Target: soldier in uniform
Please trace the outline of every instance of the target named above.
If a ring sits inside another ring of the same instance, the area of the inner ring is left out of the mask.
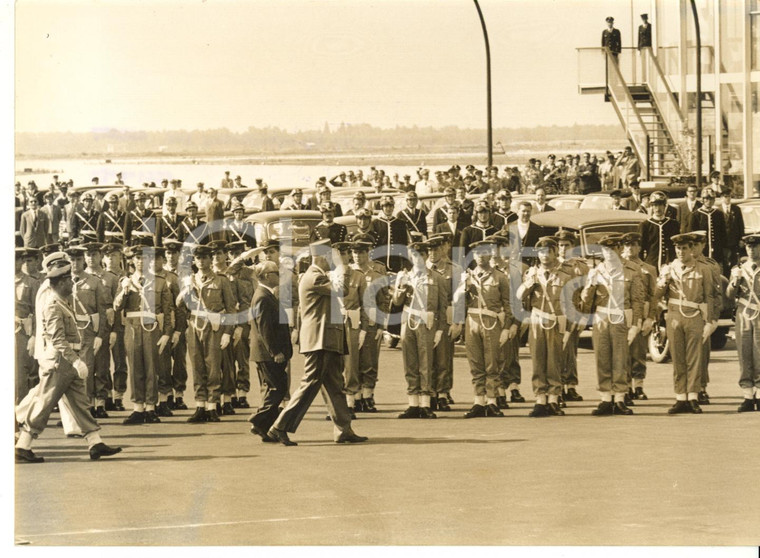
[[[668,410],[668,414],[695,413],[702,413],[698,401],[698,393],[701,388],[701,362],[703,358],[702,344],[708,341],[717,324],[717,317],[714,313],[714,295],[715,291],[710,270],[707,266],[698,262],[693,253],[693,240],[691,234],[679,234],[672,238],[676,251],[676,260],[661,269],[658,277],[655,298],[667,300],[668,311],[666,317],[667,331],[674,371],[674,388],[676,395],[676,403]]]
[[[640,259],[641,234],[635,232],[624,234],[621,240],[623,245],[622,257],[639,269],[644,289],[644,298],[642,315],[644,318],[641,330],[630,346],[629,373],[629,380],[632,384],[629,389],[629,397],[633,400],[647,400],[648,398],[643,389],[644,381],[646,377],[646,363],[647,337],[651,332],[654,322],[650,316],[655,310],[655,303],[654,298],[657,276],[657,272],[654,267]]]
[[[374,397],[374,389],[377,382],[379,365],[379,353],[383,332],[383,326],[379,319],[378,311],[387,313],[390,305],[390,297],[386,272],[381,263],[369,260],[369,251],[373,248],[373,235],[355,235],[352,241],[351,248],[353,260],[352,269],[360,271],[363,275],[365,283],[365,293],[362,299],[363,310],[366,315],[366,323],[363,329],[365,333],[363,341],[359,346],[358,369],[358,378],[360,391],[355,394],[355,402],[354,411],[359,412],[377,412]]]
[[[742,390],[744,399],[738,408],[738,412],[760,411],[760,319],[760,249],[760,235],[754,234],[742,237],[748,260],[732,268],[726,295],[728,299],[737,301],[736,320],[736,337],[738,358],[740,366],[739,386]]]
[[[173,393],[168,393],[166,401],[169,410],[187,410],[187,406],[184,401],[184,394],[188,377],[186,363],[187,343],[186,339],[187,323],[186,307],[176,306],[176,295],[172,301],[174,308],[174,324],[175,330],[172,336],[171,353],[172,365],[169,373],[170,383]],[[176,277],[177,287],[181,286],[184,276],[180,278],[179,258],[183,246],[180,241],[169,239],[164,241],[166,261],[164,268],[168,275]],[[185,274],[190,272],[189,266],[184,269]]]
[[[607,27],[602,34],[601,46],[609,49],[616,63],[618,61],[618,57],[622,49],[622,44],[620,31],[614,27],[614,18],[610,16],[605,19]]]
[[[187,339],[188,362],[193,378],[195,390],[196,411],[187,421],[191,423],[220,421],[216,408],[221,388],[221,365],[222,353],[230,343],[232,327],[225,317],[233,314],[236,304],[228,278],[212,272],[212,249],[206,246],[200,245],[194,248],[194,262],[198,269],[194,276],[186,277],[177,300],[177,306],[184,306],[189,312],[188,320]]]
[[[347,230],[346,226],[334,222],[335,212],[335,204],[332,202],[324,202],[318,207],[322,215],[322,220],[314,229],[311,234],[310,241],[312,242],[325,239],[329,239],[332,245],[339,242],[344,242],[347,236]]]
[[[497,230],[501,230],[504,226],[517,220],[518,218],[517,214],[511,210],[512,194],[507,190],[500,190],[496,195],[496,200],[498,205],[497,210],[493,213],[491,223]]]
[[[112,305],[119,286],[119,277],[105,270],[102,264],[102,255],[103,245],[96,242],[91,242],[82,246],[86,249],[85,258],[88,273],[99,280],[102,286],[105,311],[104,339],[108,338],[108,347],[104,343],[95,354],[94,367],[91,373],[94,378],[95,418],[108,418],[107,410],[113,410],[113,401],[110,397],[113,386],[110,369],[111,351],[117,340],[117,334],[114,330],[116,315]],[[107,402],[110,409],[106,409]]]
[[[353,241],[359,236],[365,236],[369,235],[371,238],[365,241],[369,242],[372,244],[371,248],[374,249],[378,243],[378,237],[377,232],[372,225],[372,211],[366,208],[363,208],[356,212],[355,216],[357,227],[357,231],[350,236],[350,240]],[[383,266],[384,269],[386,267],[382,264],[378,264]]]
[[[528,416],[541,417],[565,414],[559,406],[559,399],[562,389],[562,384],[560,372],[563,342],[567,342],[569,334],[560,299],[563,288],[572,278],[558,260],[558,244],[553,238],[542,237],[535,244],[539,262],[527,270],[522,283],[516,292],[517,299],[521,300],[525,309],[531,312],[529,331],[529,342],[531,350],[533,369],[533,389],[536,396],[536,404]]]
[[[176,197],[169,197],[165,203],[165,209],[162,213],[161,219],[158,220],[156,230],[156,246],[164,246],[164,240],[169,239],[178,241],[182,241],[184,238],[182,223],[184,217],[177,213],[178,203]]]
[[[94,198],[92,192],[85,192],[82,197],[82,205],[75,209],[71,217],[69,230],[70,234],[70,239],[86,236],[95,237],[99,218],[99,214],[93,207],[93,202]]]
[[[124,326],[122,314],[114,311],[113,323],[110,327],[115,339],[112,345],[109,341],[110,356],[113,363],[113,370],[108,372],[113,376],[107,381],[103,380],[105,384],[111,385],[113,390],[112,395],[106,394],[105,411],[124,411],[123,398],[126,391],[127,375],[127,367],[124,340]],[[123,245],[119,243],[107,243],[102,246],[102,263],[105,269],[104,274],[105,280],[109,285],[120,284],[121,278],[125,276],[125,265],[122,260]],[[115,296],[117,291],[111,290],[111,301]],[[101,357],[105,360],[106,356]]]
[[[434,393],[431,399],[431,410],[451,411],[449,402],[450,394],[453,387],[453,366],[454,344],[461,333],[465,316],[464,299],[456,309],[453,304],[453,294],[457,289],[461,280],[463,269],[449,258],[450,248],[448,244],[451,234],[447,239],[442,236],[433,236],[428,241],[429,251],[428,268],[439,273],[443,277],[444,297],[447,302],[446,315],[447,330],[441,341],[434,349],[432,387]]]
[[[563,387],[562,401],[561,406],[566,406],[566,401],[577,402],[583,401],[583,397],[577,392],[578,381],[577,354],[580,332],[585,326],[585,322],[576,324],[575,320],[570,320],[579,327],[568,328],[570,336],[567,342],[563,346],[563,351],[561,367],[561,376]],[[559,232],[554,236],[558,245],[558,256],[561,264],[580,286],[589,272],[589,268],[584,259],[574,255],[577,248],[577,236],[570,231],[564,230]],[[575,298],[572,302],[578,302]],[[578,320],[582,319],[578,316]]]
[[[398,273],[394,287],[393,304],[403,305],[401,332],[402,357],[404,364],[408,389],[409,407],[397,417],[403,419],[421,418],[426,419],[437,418],[431,409],[432,384],[434,348],[441,342],[444,332],[448,302],[445,298],[444,278],[437,272],[427,268],[426,263],[429,248],[419,235],[409,246],[409,253],[412,263],[412,269]]]
[[[659,192],[654,192],[650,197],[651,217],[647,220],[640,223],[638,231],[641,236],[641,256],[644,261],[659,271],[663,266],[671,262],[675,258],[675,253],[672,238],[679,233],[680,226],[677,221],[670,218],[666,215],[667,201],[666,197]]]
[[[108,446],[102,442],[98,432],[100,428],[88,411],[89,402],[84,382],[90,370],[81,358],[82,340],[74,309],[68,304],[73,290],[70,264],[63,253],[57,252],[45,258],[44,263],[49,286],[38,302],[39,312],[36,335],[36,351],[40,365],[40,382],[16,408],[16,419],[20,426],[19,436],[15,448],[15,462],[20,463],[39,463],[45,460],[31,450],[33,439],[37,438],[46,428],[50,414],[61,398],[71,411],[72,418],[88,444],[90,459],[94,460],[119,453],[121,448]]]
[[[113,192],[106,197],[107,207],[99,216],[96,229],[98,242],[113,244],[115,243],[124,244],[124,228],[125,214],[118,209],[119,203],[119,198],[117,193]]]
[[[476,204],[474,212],[475,214],[475,222],[463,230],[460,240],[460,246],[466,258],[469,254],[469,249],[474,243],[482,241],[487,237],[497,233],[499,230],[491,225],[491,210],[487,201],[481,200]],[[475,265],[471,262],[468,267],[472,268]]]
[[[140,192],[136,198],[136,207],[127,213],[124,226],[124,236],[126,245],[131,245],[133,240],[142,244],[148,244],[148,239],[152,242],[155,236],[156,228],[156,221],[154,212],[146,207],[149,197],[146,192]]]
[[[644,296],[644,288],[638,267],[621,257],[620,236],[608,235],[599,240],[604,260],[589,272],[581,297],[585,312],[594,315],[592,336],[597,368],[598,385],[602,400],[592,414],[598,416],[617,414],[632,416],[633,412],[626,404],[628,388],[629,347],[641,330]]]
[[[135,272],[129,276],[121,279],[119,291],[114,299],[114,309],[124,312],[126,356],[130,371],[130,383],[133,412],[122,423],[126,425],[161,422],[155,410],[158,399],[158,375],[161,364],[159,359],[161,354],[169,352],[169,345],[174,328],[170,287],[164,278],[155,273],[154,262],[156,252],[163,257],[163,248],[142,245],[131,248]]]
[[[193,245],[200,244],[206,241],[208,236],[208,225],[198,217],[198,204],[192,200],[187,203],[186,209],[187,213],[182,222],[183,236],[183,242]]]
[[[708,187],[703,189],[701,196],[702,206],[691,214],[689,232],[701,230],[706,231],[707,237],[707,242],[704,248],[704,255],[719,262],[723,262],[723,249],[726,244],[726,227],[725,216],[723,212],[714,207],[715,195],[712,189]]]
[[[15,279],[14,283],[15,305],[15,314],[14,318],[15,328],[15,358],[16,380],[15,403],[19,404],[27,394],[31,385],[34,368],[34,340],[35,300],[39,286],[39,282],[23,272],[22,267],[25,258],[30,257],[30,249],[16,248],[15,255]]]
[[[407,228],[410,232],[416,232],[427,236],[427,214],[425,210],[417,207],[419,199],[417,194],[414,190],[410,190],[406,194],[405,198],[407,207],[399,211],[396,215],[396,217],[406,222]]]
[[[500,417],[504,416],[496,402],[499,395],[501,355],[506,341],[516,335],[518,328],[513,319],[510,304],[509,277],[491,266],[491,259],[494,245],[491,241],[481,240],[471,244],[476,265],[471,271],[466,272],[454,298],[455,302],[462,296],[466,296],[467,312],[465,331],[467,356],[473,380],[474,394],[474,405],[464,416],[465,418],[484,417]],[[482,216],[478,213],[479,221]]]
[[[239,202],[235,202],[232,207],[233,219],[226,221],[225,226],[227,233],[227,241],[231,243],[235,243],[243,241],[248,248],[254,248],[256,245],[255,235],[253,225],[244,220],[245,208],[243,204]]]

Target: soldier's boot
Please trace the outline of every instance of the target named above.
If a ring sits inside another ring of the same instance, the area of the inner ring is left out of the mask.
[[[635,388],[634,397],[635,399],[640,400],[648,400],[648,399],[647,395],[643,392],[643,387],[640,386]]]
[[[613,414],[618,415],[633,415],[633,410],[627,407],[624,402],[615,402],[613,409]]]
[[[504,413],[499,409],[498,405],[494,404],[488,404],[485,409],[485,417],[504,417]]]
[[[570,387],[568,388],[566,393],[564,397],[566,401],[575,402],[579,402],[583,401],[583,397],[576,391],[575,387]]]
[[[236,413],[231,402],[225,402],[222,406],[222,415],[235,415]]]
[[[443,412],[447,412],[451,411],[451,408],[446,398],[444,397],[439,397],[437,401],[437,408],[438,410]]]
[[[105,403],[105,411],[115,411],[117,410],[112,397],[107,397]]]
[[[633,391],[630,387],[628,391],[628,392],[624,394],[624,402],[625,406],[631,406],[635,405],[633,398]]]
[[[437,418],[437,417],[430,407],[420,407],[419,410],[419,417],[417,418],[424,419],[433,419]]]
[[[746,412],[750,412],[755,410],[755,403],[754,399],[747,399],[745,398],[742,403],[737,410],[739,413]]]
[[[172,410],[176,409],[175,405],[175,400],[173,394],[169,394],[167,397],[167,401],[166,401],[168,409]]]
[[[167,400],[159,403],[156,409],[156,413],[158,417],[172,417],[173,413],[170,408]]]
[[[486,416],[486,406],[478,404],[474,404],[470,410],[464,414],[464,418],[466,419],[484,417]]]
[[[250,408],[250,404],[248,403],[247,398],[246,396],[242,396],[238,398],[238,408],[245,409],[246,409]]]
[[[430,406],[430,410],[432,411],[436,411],[437,409],[437,403],[438,399],[436,395],[435,394],[431,397]]]
[[[147,424],[160,423],[161,421],[155,410],[150,410],[145,412],[145,423]]]
[[[94,406],[90,406],[88,409],[89,412],[92,417],[93,418],[97,418],[96,413],[95,407]]]
[[[510,402],[515,403],[525,403],[525,398],[520,394],[519,389],[512,389],[511,392]]]
[[[366,411],[365,410],[365,400],[363,399],[355,399],[353,409],[355,413],[362,412]]]
[[[543,417],[551,416],[552,412],[549,409],[548,404],[540,404],[536,403],[531,411],[528,416],[536,418]]]
[[[611,401],[601,401],[596,409],[592,410],[591,414],[594,416],[606,416],[614,414],[614,407]]]
[[[104,407],[105,406],[97,406],[95,409],[95,417],[93,418],[106,419],[104,418],[109,418],[109,416]]]
[[[690,400],[689,403],[691,413],[696,414],[700,414],[703,412],[697,400]]]
[[[697,400],[699,404],[704,404],[709,405],[710,401],[709,396],[705,390],[698,392],[698,398]]]
[[[125,406],[124,408],[123,402],[121,398],[115,398],[114,401],[115,410],[118,411],[125,411]]]
[[[216,409],[206,410],[206,422],[221,422],[220,416],[219,415]]]
[[[560,409],[562,408],[566,408],[567,407],[567,403],[565,401],[564,393],[559,395],[558,396],[558,400],[557,404]]]
[[[456,404],[452,397],[449,391],[448,393],[447,391],[446,396],[447,400],[450,405]]]
[[[677,414],[691,413],[692,411],[691,407],[688,401],[676,401],[676,403],[668,410],[668,414],[672,415]]]
[[[183,397],[179,396],[178,396],[175,401],[175,410],[188,410],[187,406],[184,402]]]
[[[207,421],[207,413],[204,407],[197,407],[193,415],[187,419],[187,423],[201,423]]]
[[[420,407],[416,406],[410,406],[402,413],[398,415],[398,419],[415,419],[420,417]]]
[[[505,395],[501,396],[497,396],[496,401],[497,399],[497,405],[499,409],[509,409],[509,406]]]
[[[231,404],[233,408],[233,409],[238,408],[239,408],[239,401],[237,396],[232,396],[231,399]]]
[[[373,395],[369,397],[363,399],[364,403],[364,411],[366,412],[375,413],[378,411],[375,405],[374,399]]]
[[[566,414],[565,413],[561,408],[559,403],[549,402],[547,405],[549,413],[554,416],[563,416]]]
[[[222,410],[222,406],[221,402],[217,402],[216,405],[216,413],[219,417],[220,416],[223,414]]]
[[[130,425],[143,424],[145,421],[145,412],[137,411],[133,411],[130,416],[125,419],[122,424],[126,425]]]

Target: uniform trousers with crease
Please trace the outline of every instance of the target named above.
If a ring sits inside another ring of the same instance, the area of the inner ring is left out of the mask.
[[[560,371],[562,352],[562,336],[557,325],[546,329],[536,320],[530,325],[529,334],[529,343],[531,351],[533,370],[532,384],[534,395],[560,395],[562,390]]]
[[[751,320],[742,315],[743,308],[740,304],[737,310],[736,327],[736,334],[738,358],[741,368],[739,386],[744,389],[754,388],[760,390],[760,324],[757,319]]]
[[[490,398],[497,398],[500,379],[501,349],[499,345],[499,338],[502,331],[500,322],[495,318],[469,315],[466,321],[466,353],[471,372],[474,394],[478,396],[485,395]]]
[[[343,370],[345,389],[345,394],[355,395],[361,391],[361,383],[359,375],[359,358],[360,354],[359,343],[359,334],[361,330],[351,327],[351,322],[347,319],[344,323],[348,348],[348,352],[344,357],[343,361],[344,363]],[[373,341],[365,337],[365,344]]]
[[[125,325],[125,339],[126,353],[130,376],[131,400],[136,403],[156,404],[158,399],[158,380],[159,356],[157,344],[161,334],[158,324],[154,322],[155,326],[152,331],[146,331],[142,326],[140,318],[127,318]],[[168,343],[163,352],[169,353]]]
[[[624,319],[621,323],[611,323],[608,318],[595,314],[592,332],[592,339],[596,362],[598,385],[598,392],[628,393],[628,380],[629,354],[627,338],[628,327]]]
[[[273,361],[263,361],[261,362],[256,362],[257,369],[261,377],[265,378],[265,392],[262,398],[262,403],[255,413],[249,418],[250,422],[263,432],[267,432],[275,422],[280,412],[279,406],[287,393],[288,385],[288,381],[287,368],[288,362],[276,363]]]
[[[700,314],[694,317],[683,317],[677,309],[670,308],[666,317],[667,335],[670,342],[670,349],[674,372],[674,389],[676,394],[698,393],[702,386],[701,365],[703,357],[702,336],[705,322]]]
[[[407,395],[432,395],[433,350],[435,330],[427,328],[426,324],[413,316],[408,318],[405,311],[401,329],[402,359],[406,373],[407,389]],[[410,322],[415,325],[410,327]]]
[[[359,368],[360,388],[374,389],[377,382],[378,376],[380,345],[382,338],[376,341],[376,337],[378,329],[377,325],[367,326],[367,332],[364,344],[359,350]]]

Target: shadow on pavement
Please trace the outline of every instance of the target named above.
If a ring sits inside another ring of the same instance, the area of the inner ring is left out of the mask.
[[[311,447],[322,446],[331,446],[340,445],[356,447],[361,446],[384,445],[418,445],[441,444],[497,444],[529,441],[526,439],[468,439],[456,438],[458,439],[444,438],[402,437],[372,437],[368,442],[357,444],[337,444],[331,441],[302,440],[297,440],[298,444]]]

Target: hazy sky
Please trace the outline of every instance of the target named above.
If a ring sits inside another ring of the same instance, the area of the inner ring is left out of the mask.
[[[227,128],[238,131],[251,127],[277,126],[290,130],[321,128],[326,123],[368,123],[386,128],[398,125],[485,127],[485,52],[479,20],[472,0],[399,1],[253,0],[52,1],[20,0],[16,3],[16,131],[83,131],[103,129],[148,130]],[[630,0],[481,0],[491,43],[493,82],[493,119],[496,127],[585,123],[616,124],[613,109],[598,96],[580,96],[577,92],[576,46],[598,46],[606,15],[614,16],[625,46],[631,46]],[[635,0],[635,19],[650,6],[648,0]]]

